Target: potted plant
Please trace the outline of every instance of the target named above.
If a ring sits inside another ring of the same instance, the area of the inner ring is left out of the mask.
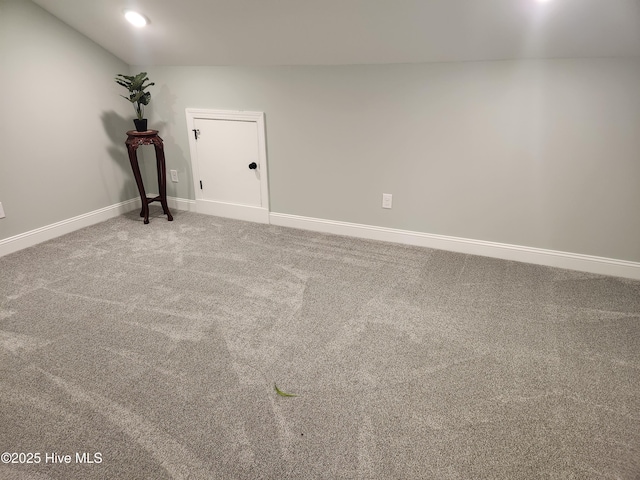
[[[134,123],[137,131],[142,132],[147,131],[147,119],[143,118],[144,112],[144,106],[149,104],[151,97],[150,92],[145,92],[145,89],[155,84],[153,82],[144,84],[149,81],[146,71],[133,76],[118,74],[115,79],[116,83],[128,89],[129,93],[129,97],[120,95],[132,103],[138,119],[134,119]]]

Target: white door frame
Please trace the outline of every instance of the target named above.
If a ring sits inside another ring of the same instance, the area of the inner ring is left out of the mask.
[[[209,109],[186,108],[186,117],[188,132],[191,163],[196,204],[196,212],[262,223],[269,223],[269,198],[265,133],[264,112],[242,111],[232,111]],[[260,175],[261,197],[261,207],[234,204],[203,199],[199,183],[200,179],[197,151],[197,146],[194,133],[196,119],[248,121],[257,122],[258,144],[258,167]]]

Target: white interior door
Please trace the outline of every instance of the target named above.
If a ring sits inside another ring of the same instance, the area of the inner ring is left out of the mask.
[[[196,208],[198,212],[265,223],[269,223],[268,212],[268,190],[263,114],[259,112],[236,112],[187,109],[187,122],[190,132],[190,146],[196,196]]]

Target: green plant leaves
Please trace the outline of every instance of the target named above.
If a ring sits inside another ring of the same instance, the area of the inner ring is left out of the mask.
[[[146,83],[144,82],[149,82],[146,72],[142,72],[134,76],[121,74],[117,74],[114,80],[117,84],[122,86],[127,89],[130,93],[129,97],[122,96],[133,104],[134,108],[139,119],[142,119],[143,113],[143,106],[149,104],[151,99],[151,93],[143,90],[156,84],[154,82]]]
[[[296,397],[299,395],[284,392],[279,389],[275,383],[274,384],[274,388],[276,392],[279,396],[286,397]]]
[[[151,96],[150,92],[144,92],[140,97],[138,101],[142,104],[144,105],[148,105],[150,101]]]

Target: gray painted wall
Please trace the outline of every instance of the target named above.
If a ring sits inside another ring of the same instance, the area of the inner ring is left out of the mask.
[[[7,216],[0,220],[0,239],[7,238],[137,197],[137,190],[132,176],[124,144],[126,130],[132,129],[133,111],[129,103],[119,97],[121,88],[113,80],[115,74],[128,72],[129,66],[29,1],[0,1],[0,198]]]
[[[169,169],[178,169],[182,182],[169,185],[169,195],[194,199],[184,108],[204,108],[265,111],[266,117],[271,211],[306,216],[636,261],[640,261],[640,67],[626,60],[579,59],[569,60],[368,66],[273,67],[133,67],[135,71],[146,70],[155,84],[150,114],[151,124],[162,132]],[[393,193],[393,210],[381,210],[381,193]],[[148,174],[147,182],[155,182],[155,174]]]
[[[194,199],[184,108],[188,107],[262,111],[266,112],[271,211],[621,259],[640,262],[640,160],[640,66],[632,61],[596,59],[367,66],[271,67],[133,67],[130,71],[147,70],[155,84],[149,118],[165,139],[168,167],[180,171],[181,183],[169,185],[169,195]],[[8,217],[0,220],[0,240],[137,197],[123,142],[133,116],[130,105],[119,97],[120,89],[112,80],[114,74],[130,70],[126,64],[30,2],[0,0],[0,198]],[[144,152],[147,182],[154,184],[153,159]],[[394,209],[380,208],[382,192],[394,194]]]

